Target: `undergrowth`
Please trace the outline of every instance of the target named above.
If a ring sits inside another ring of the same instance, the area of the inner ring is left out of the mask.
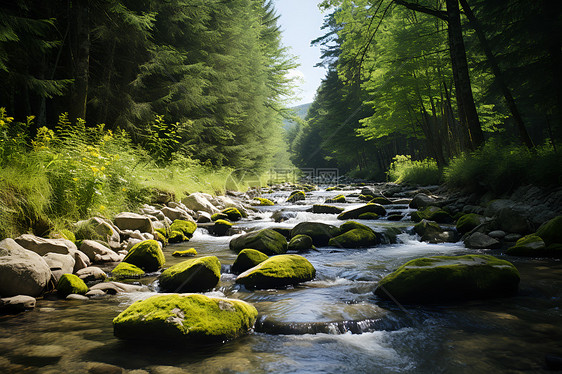
[[[440,183],[442,175],[441,171],[438,167],[436,162],[432,159],[426,159],[418,161],[412,160],[410,155],[395,155],[387,173],[387,177],[389,181],[397,183],[427,185],[432,185]]]

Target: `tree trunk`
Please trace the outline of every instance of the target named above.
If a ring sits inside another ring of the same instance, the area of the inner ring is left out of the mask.
[[[86,108],[88,87],[89,71],[90,38],[89,15],[89,5],[87,0],[75,0],[72,5],[71,15],[74,17],[69,21],[74,23],[73,32],[74,38],[72,62],[74,83],[72,87],[70,111],[70,119],[75,120],[78,118],[86,119]]]
[[[459,111],[460,123],[468,129],[469,139],[469,145],[471,149],[475,149],[481,146],[484,142],[484,138],[473,97],[465,48],[462,33],[458,0],[446,0],[447,8],[449,46],[456,91],[457,104]]]
[[[530,137],[514,99],[506,83],[502,72],[500,68],[482,29],[477,19],[469,5],[467,0],[459,0],[464,12],[468,19],[471,27],[475,31],[493,73],[496,79],[496,82],[502,93],[506,102],[507,106],[511,113],[516,124],[521,141],[530,149],[534,148],[534,145]]]

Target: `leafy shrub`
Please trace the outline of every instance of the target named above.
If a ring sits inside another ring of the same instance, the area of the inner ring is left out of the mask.
[[[442,173],[433,159],[426,159],[419,161],[412,160],[410,155],[395,155],[387,173],[388,180],[392,182],[409,184],[430,185],[437,184],[441,181]]]

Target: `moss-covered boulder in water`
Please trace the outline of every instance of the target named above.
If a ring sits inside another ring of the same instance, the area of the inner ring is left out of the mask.
[[[373,204],[369,203],[365,205],[358,208],[353,209],[342,212],[344,213],[339,214],[337,218],[341,220],[354,219],[358,219],[361,214],[366,213],[375,213],[380,216],[385,216],[386,212],[385,208],[379,204]]]
[[[301,222],[294,227],[291,231],[291,237],[294,237],[298,235],[306,235],[311,237],[315,246],[323,246],[327,245],[330,239],[340,234],[339,228],[335,226],[319,222]]]
[[[307,235],[304,235],[300,234],[302,235],[297,235],[291,239],[288,245],[288,250],[291,251],[303,252],[314,248],[313,241],[311,237]]]
[[[171,343],[178,341],[198,345],[202,343],[219,343],[234,339],[248,333],[252,329],[257,317],[257,310],[251,304],[238,300],[217,298],[213,298],[197,294],[179,295],[159,295],[135,302],[113,320],[114,335],[121,339],[156,341]]]
[[[207,256],[194,259],[187,260],[172,266],[164,271],[158,278],[160,289],[165,292],[201,292],[210,290],[216,286],[220,278],[220,272],[221,266],[217,256]]]
[[[173,243],[171,244],[177,243],[181,243],[187,241],[189,241],[189,237],[186,236],[182,231],[178,231],[174,230],[175,231],[171,231],[171,232],[168,239],[168,243]]]
[[[534,257],[548,256],[548,252],[546,248],[546,244],[542,238],[535,234],[531,234],[523,237],[518,240],[514,246],[506,250],[507,255],[517,256]]]
[[[517,269],[510,262],[487,255],[465,255],[463,256],[438,256],[413,260],[406,263],[379,282],[375,294],[383,298],[394,299],[402,303],[425,303],[507,296],[514,295],[517,291],[520,278]]]
[[[433,243],[438,243],[454,241],[454,239],[449,232],[440,227],[436,222],[430,221],[424,219],[420,222],[414,225],[414,231],[420,236],[422,241]]]
[[[268,259],[269,257],[263,253],[257,250],[251,249],[243,249],[238,255],[233,264],[231,268],[231,272],[235,274],[239,274],[255,266]]]
[[[449,223],[453,222],[453,219],[447,212],[440,208],[435,206],[428,206],[421,210],[416,211],[411,213],[411,217],[414,222],[419,222],[424,219],[432,221],[439,223]]]
[[[367,201],[368,202],[374,199],[374,196],[369,194],[365,195],[366,194],[360,194],[358,197],[359,200]]]
[[[387,205],[392,204],[392,201],[391,201],[385,197],[379,196],[380,197],[375,197],[371,200],[368,202],[373,203],[374,203],[382,205]]]
[[[212,229],[212,234],[218,236],[223,236],[228,235],[228,233],[233,225],[231,222],[222,219],[218,219],[220,220],[215,221],[214,225]]]
[[[174,220],[170,226],[170,231],[179,231],[183,233],[187,238],[192,238],[193,234],[197,228],[197,224],[195,222],[177,219],[175,220]]]
[[[179,251],[174,251],[172,254],[172,256],[177,257],[192,257],[197,255],[197,251],[193,248],[188,248],[190,249]]]
[[[287,202],[295,202],[303,200],[305,200],[306,196],[304,191],[293,191],[290,195],[287,200]]]
[[[480,215],[474,213],[466,214],[459,218],[456,224],[457,231],[462,234],[463,234],[472,230],[484,222],[484,217]]]
[[[64,297],[70,294],[79,294],[83,295],[88,292],[88,288],[84,281],[77,276],[72,274],[63,274],[60,278],[57,284],[57,292],[59,296]]]
[[[380,238],[373,230],[366,226],[353,221],[350,221],[343,224],[340,228],[342,234],[330,240],[329,245],[342,248],[357,248],[373,246],[381,243]]]
[[[312,213],[321,214],[337,214],[342,213],[344,209],[342,208],[328,205],[320,204],[314,204],[312,208]]]
[[[257,197],[253,197],[255,198],[253,199],[258,201],[260,206],[273,206],[274,204],[274,202],[269,199],[265,198]]]
[[[226,220],[228,219],[228,215],[224,213],[220,212],[219,213],[215,213],[211,216],[211,220],[213,221],[222,220]]]
[[[536,235],[540,236],[544,241],[547,246],[554,244],[562,244],[562,215],[554,218],[540,226],[536,233]]]
[[[144,275],[146,273],[142,269],[132,264],[124,262],[120,262],[111,272],[112,277],[121,279],[130,278],[138,278]]]
[[[269,258],[258,265],[240,274],[236,279],[236,283],[242,284],[249,289],[260,289],[279,288],[304,282],[311,280],[315,277],[316,270],[307,259],[298,255],[277,255]]]
[[[123,261],[137,266],[147,272],[153,272],[161,268],[165,262],[165,257],[157,241],[153,240],[145,240],[133,246]]]
[[[242,218],[242,214],[241,213],[237,208],[233,207],[229,207],[222,210],[221,213],[226,214],[228,219],[231,221],[237,221],[241,219]]]
[[[346,203],[346,199],[344,195],[340,194],[332,198],[327,199],[325,202],[328,203]]]
[[[380,218],[378,214],[370,212],[366,212],[368,213],[363,213],[358,216],[357,219],[366,220],[375,220]]]
[[[238,253],[243,249],[249,248],[258,250],[267,255],[275,255],[285,253],[287,250],[287,242],[284,236],[273,230],[269,229],[263,229],[258,231],[247,233],[232,239],[229,244],[230,249]]]

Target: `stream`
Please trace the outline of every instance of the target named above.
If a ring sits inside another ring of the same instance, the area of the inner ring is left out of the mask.
[[[226,272],[237,256],[227,247],[231,237],[213,237],[200,228],[189,242],[164,247],[167,267],[184,260],[170,255],[175,251],[194,247],[200,256],[218,256],[223,268],[220,284],[209,295],[237,298],[252,303],[260,313],[254,334],[218,346],[196,347],[167,346],[160,343],[120,341],[113,336],[112,319],[136,300],[148,298],[156,293],[156,273],[136,281],[146,285],[146,291],[95,298],[85,301],[69,301],[46,297],[38,300],[35,310],[18,315],[0,317],[0,373],[72,373],[109,372],[109,363],[131,373],[407,373],[547,372],[544,366],[545,354],[562,354],[562,261],[511,257],[496,250],[469,250],[461,242],[450,244],[427,244],[407,232],[414,224],[406,220],[391,222],[384,219],[361,222],[379,232],[388,227],[402,228],[398,243],[357,250],[325,247],[303,254],[317,269],[315,280],[282,290],[262,290],[251,292],[234,283],[235,276]],[[373,294],[377,281],[407,261],[419,257],[439,255],[460,255],[469,253],[490,254],[512,262],[522,274],[519,292],[516,297],[427,306],[398,305],[379,299]],[[236,225],[244,230],[277,227],[294,227],[298,222],[311,221],[341,225],[334,215],[308,213],[307,208],[343,192],[322,190],[308,193],[304,204],[283,203],[290,192],[262,195],[280,203],[271,207],[257,207],[261,211]],[[270,215],[281,208],[294,211],[294,217],[282,223],[274,223]],[[352,203],[334,205],[349,209],[363,204],[351,198]],[[406,213],[410,210],[402,205],[385,207]],[[358,194],[361,190],[346,190],[343,194]]]

